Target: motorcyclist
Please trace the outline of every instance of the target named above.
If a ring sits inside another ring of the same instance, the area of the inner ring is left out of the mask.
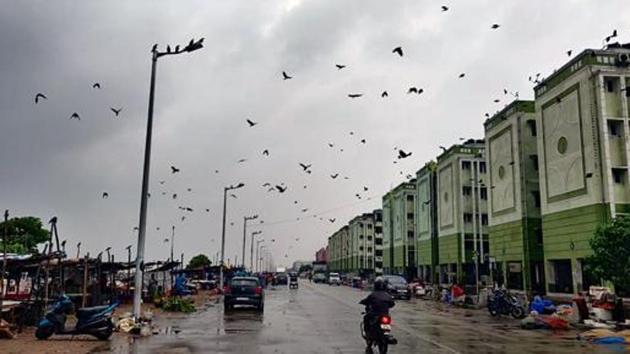
[[[395,303],[391,295],[387,291],[387,281],[381,277],[377,277],[374,282],[374,291],[364,299],[359,302],[362,305],[366,306],[366,312],[364,318],[365,333],[371,338],[376,338],[382,334],[378,321],[382,315],[389,315],[389,309],[393,307]],[[368,340],[368,347],[371,351],[371,345]]]

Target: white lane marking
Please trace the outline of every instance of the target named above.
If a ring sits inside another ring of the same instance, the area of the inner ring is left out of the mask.
[[[408,334],[414,336],[418,338],[434,345],[445,350],[455,354],[462,354],[457,350],[425,336],[423,336],[407,327],[396,324],[393,328],[399,328]],[[326,293],[314,287],[312,287],[313,290],[336,301],[349,307],[357,307],[356,304],[346,302],[335,296]]]

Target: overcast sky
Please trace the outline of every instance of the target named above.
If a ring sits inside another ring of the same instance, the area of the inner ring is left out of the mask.
[[[192,38],[205,37],[205,48],[194,53],[161,58],[158,67],[146,259],[167,259],[171,247],[163,240],[170,235],[171,224],[176,226],[176,254],[185,253],[187,259],[198,252],[214,255],[220,248],[222,187],[242,181],[247,186],[228,199],[226,258],[241,257],[243,215],[259,214],[265,224],[252,223],[248,230],[260,230],[278,264],[313,258],[316,250],[326,244],[328,236],[354,216],[380,207],[382,195],[439,153],[439,145],[450,146],[463,137],[483,137],[484,113],[500,110],[512,98],[503,94],[504,87],[528,100],[534,95],[528,75],[547,75],[567,61],[566,51],[602,47],[602,39],[617,28],[620,41],[630,41],[630,9],[627,0],[428,1],[305,0],[271,1],[2,1],[0,22],[0,209],[9,209],[13,216],[58,217],[61,237],[68,240],[73,255],[77,241],[94,254],[111,245],[119,258],[126,254],[123,247],[137,242],[133,227],[138,224],[143,149],[145,136],[152,44],[185,44]],[[268,192],[262,183],[287,184],[286,193]],[[396,147],[413,152],[412,156],[395,165]],[[425,89],[423,95],[406,95],[411,86]],[[49,98],[36,105],[33,98],[39,91]],[[303,172],[298,163],[312,164],[311,174]],[[401,59],[391,51],[401,45],[405,55]],[[118,119],[109,109],[123,107]],[[348,93],[364,93],[362,98],[350,99]],[[80,121],[68,119],[74,111],[82,117]],[[178,210],[178,206],[193,207],[193,213]],[[249,129],[246,118],[260,123]],[[281,80],[284,70],[294,79]],[[171,164],[182,170],[171,175]],[[334,64],[348,65],[339,71]],[[390,97],[380,98],[383,89]],[[96,81],[102,89],[91,88]],[[261,155],[268,148],[270,157]]]

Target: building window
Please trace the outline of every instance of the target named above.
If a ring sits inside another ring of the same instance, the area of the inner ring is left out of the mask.
[[[408,238],[413,238],[414,236],[414,232],[412,231],[408,231],[407,234]]]
[[[412,213],[407,213],[407,219],[409,220],[413,220],[414,218],[414,214]]]
[[[362,240],[363,239],[363,235],[359,235],[359,239]]]
[[[484,161],[480,161],[479,164],[479,169],[480,173],[484,173],[485,175],[486,171],[486,163]]]
[[[374,227],[373,226],[372,224],[368,224],[367,227],[368,230],[370,230]]]
[[[487,200],[487,188],[485,187],[481,187],[480,190],[480,198],[483,200]]]
[[[569,259],[564,259],[562,260],[553,260],[549,261],[549,265],[548,269],[550,277],[548,286],[550,292],[562,293],[566,293],[571,294],[573,291],[573,278],[571,260]]]
[[[614,84],[613,80],[609,79],[607,79],[606,81],[605,79],[605,84],[607,92],[611,93],[614,92]]]
[[[473,219],[473,217],[471,213],[464,213],[463,216],[464,222],[467,223],[471,223]]]
[[[462,161],[462,169],[465,170],[470,170],[471,166],[471,162],[469,161]]]
[[[370,247],[368,247],[367,250],[368,253],[371,253],[372,252],[372,248]]]
[[[482,225],[488,225],[488,215],[486,214],[481,214],[481,221]]]
[[[360,251],[363,251],[364,249],[363,245],[362,247],[361,245],[359,248]]]
[[[382,226],[375,226],[375,233],[380,234],[382,233]]]
[[[535,154],[531,154],[533,155],[529,155],[529,157],[532,162],[534,170],[537,171],[539,170],[538,160],[538,156]]]
[[[625,170],[623,169],[612,168],[612,174],[614,182],[617,184],[625,184]]]
[[[472,191],[472,188],[469,186],[463,186],[462,192],[464,196],[470,196]]]
[[[413,195],[409,194],[406,196],[407,201],[413,201],[414,199]]]
[[[367,239],[368,241],[372,241],[372,236],[368,235]]]
[[[542,245],[543,243],[543,235],[542,228],[540,227],[536,227],[534,230],[536,239],[536,242],[538,245]]]
[[[523,277],[522,262],[507,262],[507,285],[508,289],[512,289],[523,290]]]
[[[537,136],[536,121],[534,120],[527,120],[526,123],[529,129],[531,137],[532,136]]]

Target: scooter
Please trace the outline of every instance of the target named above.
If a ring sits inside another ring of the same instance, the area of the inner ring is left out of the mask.
[[[491,315],[495,317],[502,315],[510,315],[517,319],[521,319],[525,317],[525,308],[519,299],[503,290],[495,290],[494,292],[488,295],[487,307]]]
[[[109,305],[81,308],[76,311],[77,322],[75,328],[69,329],[65,328],[66,316],[74,312],[74,304],[68,296],[62,295],[52,306],[51,310],[47,312],[43,319],[39,321],[35,334],[36,338],[42,340],[47,339],[54,334],[63,335],[77,335],[84,334],[91,335],[101,340],[107,340],[112,335],[114,328],[111,317],[115,309],[119,304],[117,301]]]
[[[397,344],[397,340],[391,333],[391,317],[388,315],[379,316],[373,323],[368,323],[366,326],[366,321],[370,321],[372,316],[366,314],[366,312],[361,312],[364,316],[363,320],[360,325],[361,334],[366,343],[366,353],[373,353],[372,347],[377,347],[379,354],[386,354],[388,350],[388,346]]]

